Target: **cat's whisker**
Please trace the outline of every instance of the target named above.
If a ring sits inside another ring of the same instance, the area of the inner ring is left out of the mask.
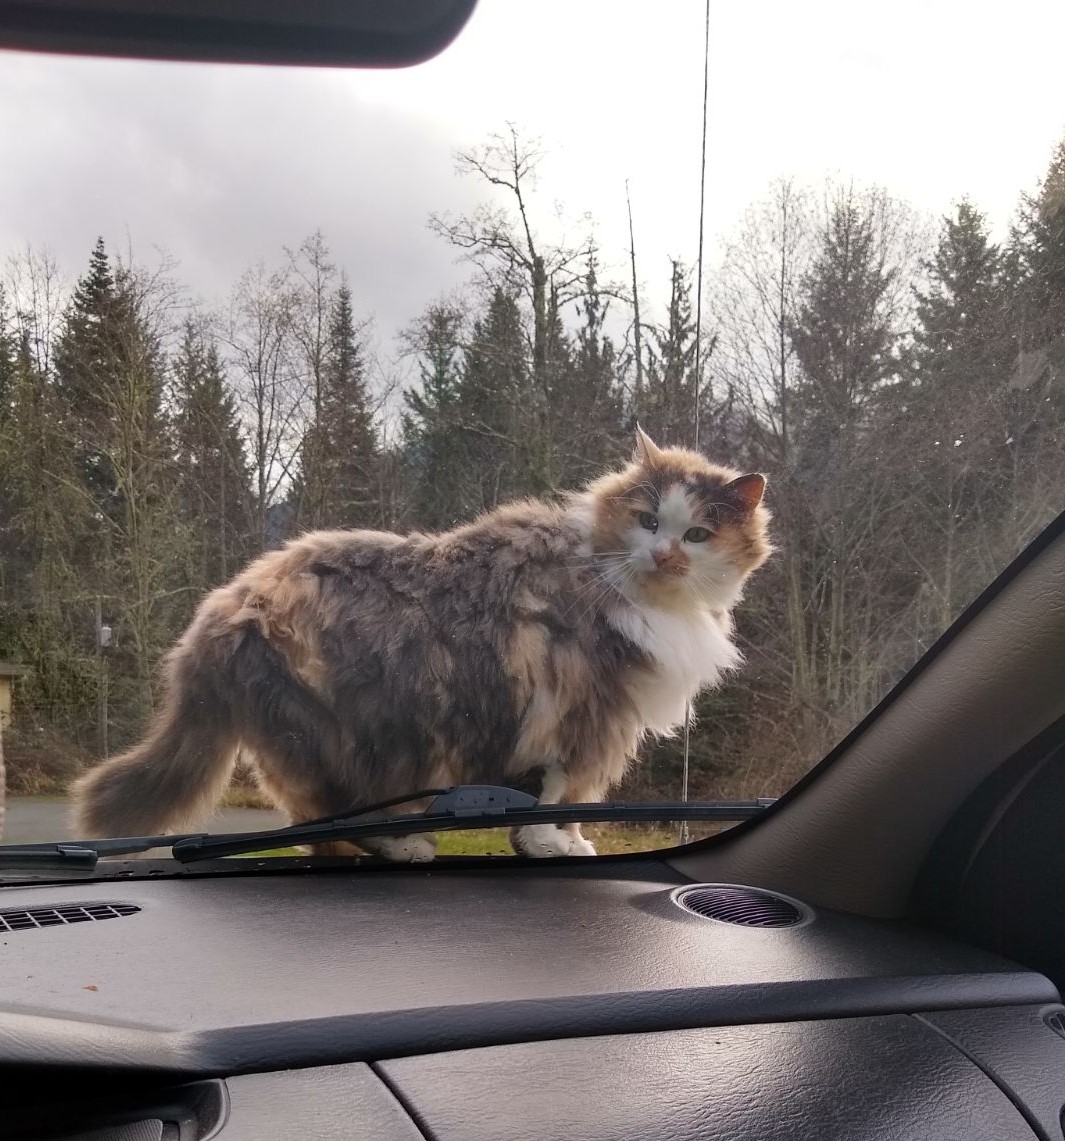
[[[613,574],[625,569],[629,562],[629,559],[620,559],[616,561],[608,564],[600,564],[590,565],[585,568],[580,568],[593,577],[598,578],[607,574]]]
[[[593,561],[602,559],[619,558],[626,558],[630,557],[630,551],[626,550],[617,550],[619,551],[589,552],[578,553],[566,557],[566,562],[583,561]]]
[[[582,621],[590,614],[597,613],[597,609],[604,599],[613,591],[617,591],[617,584],[610,578],[602,574],[601,579],[605,584],[604,589],[592,599],[588,606],[580,615],[578,622]]]
[[[581,602],[593,591],[605,585],[609,588],[612,583],[612,579],[605,570],[596,573],[592,579],[578,588],[574,593],[574,602]]]
[[[580,561],[571,561],[570,565],[578,569],[582,566],[593,567],[601,565],[612,565],[629,561],[631,556],[627,553],[605,557],[587,558]]]
[[[574,605],[582,603],[592,594],[603,587],[604,581],[602,578],[598,577],[591,582],[586,584],[574,593],[572,605],[567,609],[567,613],[571,613]]]

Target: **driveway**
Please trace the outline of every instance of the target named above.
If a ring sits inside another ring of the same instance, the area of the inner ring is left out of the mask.
[[[68,822],[69,803],[64,799],[36,797],[8,797],[6,819],[0,843],[7,844],[31,843],[75,839]],[[280,826],[287,822],[280,813],[261,809],[229,808],[219,810],[204,826],[204,831],[225,832],[253,831]]]

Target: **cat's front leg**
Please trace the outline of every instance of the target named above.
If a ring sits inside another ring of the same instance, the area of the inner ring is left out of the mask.
[[[574,855],[580,855],[593,856],[597,855],[596,849],[592,842],[583,836],[581,829],[579,824],[562,825],[562,831],[569,831],[573,837],[573,848],[569,854]]]
[[[577,825],[563,825],[546,824],[542,825],[528,825],[510,830],[510,841],[517,854],[537,858],[545,858],[561,856],[593,856],[597,854],[594,846],[581,833]]]
[[[517,854],[535,858],[546,858],[562,856],[593,856],[597,854],[595,848],[582,834],[578,823],[561,825],[551,824],[527,825],[512,829],[510,833],[510,842]],[[550,765],[545,768],[539,799],[541,805],[560,804],[567,790],[568,777],[560,765]]]
[[[423,833],[391,837],[376,837],[359,841],[361,846],[372,853],[394,862],[407,862],[416,863],[433,861],[436,854],[436,836],[430,833]]]

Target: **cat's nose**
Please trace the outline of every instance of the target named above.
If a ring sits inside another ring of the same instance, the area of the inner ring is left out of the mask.
[[[661,544],[655,546],[651,551],[656,567],[661,568],[671,560],[673,555],[673,549],[672,545]]]

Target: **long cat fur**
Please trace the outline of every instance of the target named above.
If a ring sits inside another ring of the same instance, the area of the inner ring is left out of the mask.
[[[659,448],[640,432],[633,462],[556,504],[516,501],[442,535],[328,531],[308,534],[264,555],[203,600],[187,630],[165,658],[165,697],[141,744],[93,768],[75,786],[75,829],[80,836],[161,834],[195,824],[215,806],[227,786],[237,752],[252,758],[262,791],[293,821],[308,820],[415,790],[468,782],[514,784],[535,775],[543,801],[595,802],[620,780],[645,734],[669,734],[682,724],[688,699],[738,664],[730,617],[745,580],[770,554],[762,477],[715,466],[693,451]],[[511,838],[516,849],[536,856],[595,852],[576,826],[519,829]],[[395,859],[431,859],[433,837],[414,836],[362,845]],[[702,544],[684,539],[697,524],[713,532]]]

